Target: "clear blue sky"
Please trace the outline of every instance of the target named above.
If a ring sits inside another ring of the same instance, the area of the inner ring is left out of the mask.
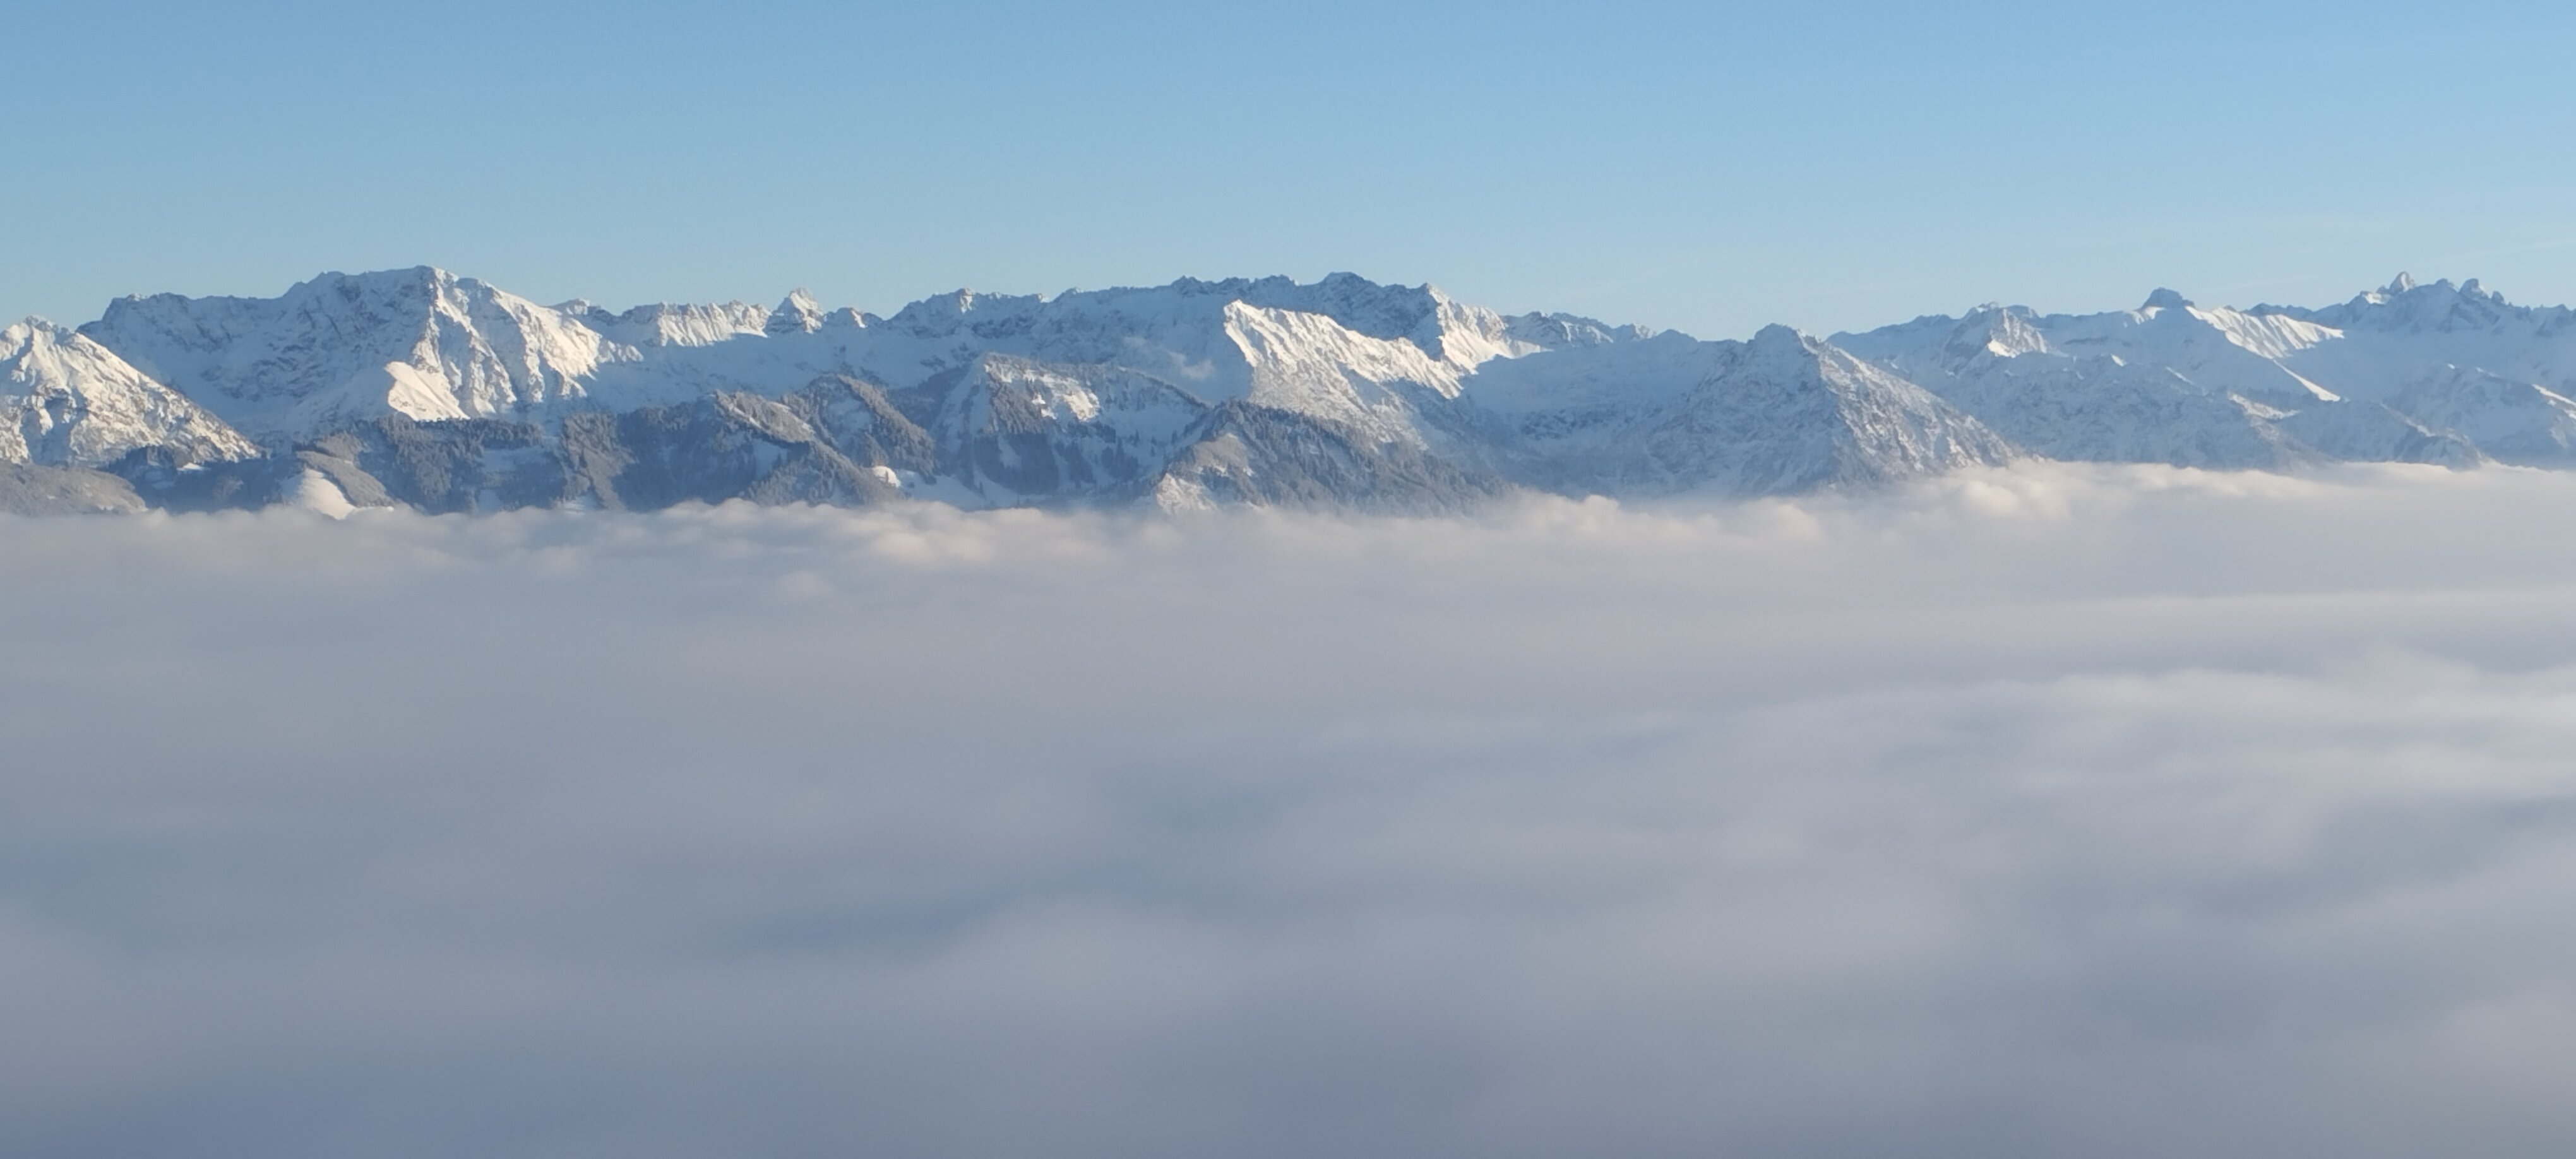
[[[907,3],[139,3],[8,0],[0,8],[0,104],[12,129],[1,190],[0,313],[85,321],[122,292],[273,293],[320,270],[439,264],[545,300],[774,299],[795,285],[874,311],[955,286],[1019,292],[1272,272],[1427,281],[1496,307],[1566,309],[1729,337],[1776,319],[1821,332],[2006,299],[2059,310],[2128,307],[2165,283],[2209,301],[2334,301],[2396,273],[2480,278],[2522,301],[2576,301],[2576,15],[2567,4],[1992,4]]]

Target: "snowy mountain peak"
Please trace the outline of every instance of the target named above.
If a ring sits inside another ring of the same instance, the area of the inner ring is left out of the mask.
[[[0,364],[14,364],[28,355],[41,343],[50,345],[60,342],[69,332],[44,318],[31,315],[20,322],[0,329]]]
[[[2458,333],[2530,328],[2539,331],[2554,331],[2576,321],[2576,314],[2563,307],[2540,309],[2516,306],[2475,279],[2456,285],[2445,279],[2426,284],[2402,277],[2387,288],[2359,295],[2342,305],[2314,311],[2275,308],[2271,311],[2341,328],[2361,330]]]
[[[987,336],[1017,326],[1024,328],[1025,320],[1048,302],[1043,297],[982,294],[964,289],[910,303],[888,320],[892,327],[920,337],[935,338],[954,336],[964,331]]]
[[[1613,326],[1591,318],[1570,314],[1533,312],[1504,318],[1504,336],[1517,346],[1534,351],[1599,346],[1652,339],[1658,333],[1651,328],[1634,325]]]
[[[795,333],[813,333],[824,326],[824,312],[816,300],[806,289],[798,288],[790,293],[770,314],[764,327],[764,332],[774,336]]]
[[[426,421],[511,414],[576,397],[600,365],[636,358],[635,346],[706,341],[744,331],[747,319],[704,308],[641,310],[616,318],[570,316],[479,282],[427,266],[354,275],[331,273],[297,285],[279,298],[124,298],[111,304],[106,316],[81,333],[253,435],[284,440],[391,413]]]
[[[1792,327],[1781,324],[1771,324],[1760,329],[1749,342],[1749,350],[1757,357],[1773,358],[1791,356],[1813,356],[1822,344]]]
[[[2391,296],[2402,295],[2416,288],[2417,284],[2411,273],[2400,271],[2386,286],[2382,292]]]
[[[1936,392],[2028,449],[2054,458],[2270,468],[2334,460],[2576,464],[2576,365],[2576,310],[2515,307],[2477,283],[2421,283],[2404,276],[2327,309],[2170,306],[2150,298],[2150,310],[2028,318],[2047,345],[2040,358],[1984,359],[1962,356],[1972,331],[1965,323],[1946,346],[1927,319],[1860,335],[1838,335],[1836,342]]]
[[[239,460],[258,454],[258,448],[214,415],[77,332],[36,317],[0,330],[0,463],[35,463],[50,466],[95,467],[111,463],[138,449],[164,448],[186,463]]]
[[[801,288],[775,305],[542,306],[479,281],[424,267],[315,277],[274,298],[124,298],[79,332],[30,319],[0,333],[0,459],[117,468],[150,494],[268,495],[320,459],[355,503],[405,501],[436,510],[593,500],[612,507],[723,500],[877,502],[905,492],[979,505],[1107,502],[1188,485],[1252,501],[1432,507],[1517,486],[1618,495],[1709,489],[1745,495],[1882,483],[2028,452],[2068,459],[2273,468],[2328,461],[2576,463],[2576,310],[2514,307],[2476,283],[2398,281],[2327,309],[2199,307],[2163,288],[2137,309],[2070,317],[1999,304],[1827,340],[1775,325],[1741,342],[1711,342],[1555,312],[1505,316],[1439,291],[1337,273],[1308,284],[1280,276],[1018,296],[959,291],[908,304],[890,320],[822,306]]]
[[[2034,325],[2032,313],[2023,308],[1987,304],[1963,317],[1942,348],[1951,361],[1963,361],[1980,357],[2011,358],[2047,352],[2051,349],[2046,336]]]
[[[409,293],[430,293],[455,286],[460,279],[443,268],[427,265],[354,273],[328,271],[289,289],[288,296],[294,296],[300,292],[328,291],[350,297],[366,295],[391,295]]]

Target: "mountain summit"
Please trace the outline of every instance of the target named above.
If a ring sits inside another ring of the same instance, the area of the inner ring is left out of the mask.
[[[0,331],[0,459],[22,480],[56,470],[49,495],[131,490],[133,502],[178,509],[293,503],[467,511],[526,506],[652,507],[690,500],[865,504],[927,499],[967,506],[1266,504],[1382,512],[1449,512],[1514,493],[1755,496],[1878,486],[2021,456],[2271,470],[2348,460],[2576,467],[2576,312],[2515,306],[2477,284],[2407,278],[2325,309],[2205,307],[2160,288],[2136,310],[2077,317],[2000,305],[1827,339],[1772,326],[1745,342],[1713,341],[1553,312],[1506,316],[1423,286],[1384,285],[1347,273],[1304,284],[1280,276],[1018,297],[957,290],[878,318],[794,291],[775,305],[544,306],[477,280],[422,268],[316,277],[275,298],[128,297],[77,331],[34,320]]]

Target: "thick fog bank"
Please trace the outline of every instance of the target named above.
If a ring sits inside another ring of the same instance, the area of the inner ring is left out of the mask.
[[[2564,1156],[2576,1137],[2576,491],[2576,476],[2363,469],[2318,479],[2035,466],[1953,479],[1895,498],[1668,510],[1550,502],[1471,522],[1352,522],[1242,514],[1165,522],[1016,514],[719,509],[651,515],[257,516],[0,521],[0,1139],[18,1156],[1878,1156]]]

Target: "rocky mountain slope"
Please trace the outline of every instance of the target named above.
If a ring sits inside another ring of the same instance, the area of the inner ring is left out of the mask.
[[[2341,460],[2569,466],[2576,452],[2576,311],[2517,307],[2476,285],[2397,283],[2326,309],[2203,307],[2161,290],[2137,310],[2072,317],[1998,305],[1825,340],[1773,326],[1746,342],[1710,341],[1561,314],[1502,315],[1424,287],[1385,286],[1345,273],[1311,284],[1268,278],[1029,296],[942,294],[882,318],[792,294],[778,305],[543,306],[484,283],[426,268],[313,278],[276,298],[127,297],[75,332],[36,319],[0,332],[0,462],[27,466],[26,486],[78,485],[103,510],[128,503],[98,481],[121,481],[142,504],[184,510],[300,503],[327,509],[398,504],[441,513],[553,506],[641,509],[734,499],[862,505],[915,499],[973,506],[1260,504],[1392,513],[1460,510],[1513,493],[1755,496],[1877,486],[2018,456],[2274,470]]]
[[[114,462],[141,448],[163,448],[192,462],[241,459],[259,454],[257,446],[183,394],[149,376],[90,339],[36,318],[0,330],[0,463],[37,463],[54,466],[93,467]]]
[[[2041,315],[2022,307],[1985,306],[1961,318],[1931,317],[1862,334],[1835,335],[1832,342],[1925,386],[2035,454],[2070,460],[2159,462],[2195,466],[2272,469],[2321,460],[2404,461],[2465,465],[2482,459],[2560,467],[2575,458],[2576,313],[2511,306],[2474,283],[2418,285],[2403,275],[2390,286],[2327,309],[2201,307],[2162,289],[2137,310],[2088,316]]]

